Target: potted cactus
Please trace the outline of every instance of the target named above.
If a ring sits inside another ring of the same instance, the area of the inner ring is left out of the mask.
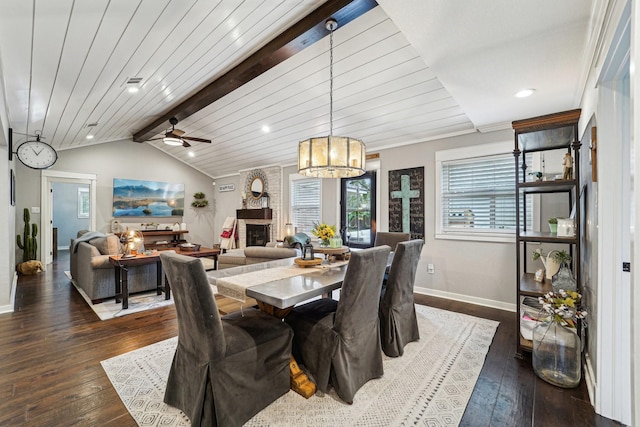
[[[23,250],[23,262],[37,259],[37,241],[36,237],[38,232],[38,228],[37,224],[30,224],[30,214],[28,208],[24,208],[23,218],[25,223],[24,228],[23,237],[21,238],[20,234],[17,235],[16,240],[18,247]]]

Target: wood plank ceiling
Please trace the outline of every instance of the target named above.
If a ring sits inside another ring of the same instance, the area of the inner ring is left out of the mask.
[[[0,21],[0,64],[15,146],[37,131],[64,156],[63,150],[101,143],[132,139],[132,135],[159,119],[164,120],[169,111],[230,70],[322,4],[325,0],[244,0],[90,0],[3,0]],[[383,147],[404,144],[476,130],[469,118],[382,7],[377,7],[337,30],[334,35],[334,134],[363,138],[370,152]],[[181,120],[177,127],[190,136],[214,140],[212,144],[194,142],[190,148],[165,146],[161,141],[146,142],[212,177],[230,175],[244,169],[273,164],[295,164],[298,140],[329,133],[329,41],[327,36],[202,109]],[[134,85],[126,83],[136,76],[142,80]],[[138,89],[137,93],[129,93],[130,86]]]

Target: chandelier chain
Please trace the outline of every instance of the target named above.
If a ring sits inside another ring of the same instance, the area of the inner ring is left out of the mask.
[[[333,31],[335,31],[331,27],[330,32],[330,89],[330,134],[329,132],[330,139],[333,134]]]

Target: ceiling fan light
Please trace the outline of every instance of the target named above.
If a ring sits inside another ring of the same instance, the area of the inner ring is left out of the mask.
[[[181,139],[172,137],[164,137],[163,140],[164,143],[171,146],[181,146],[183,145],[183,141]]]

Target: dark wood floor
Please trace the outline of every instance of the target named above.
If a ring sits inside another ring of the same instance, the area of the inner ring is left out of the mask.
[[[0,426],[114,426],[123,427],[136,425],[112,387],[100,364],[102,360],[178,335],[175,308],[171,306],[101,322],[71,284],[63,272],[68,269],[68,259],[62,251],[56,264],[45,273],[21,278],[18,284],[14,313],[0,315]],[[596,415],[591,407],[584,384],[573,390],[559,389],[540,380],[533,373],[529,356],[522,360],[514,358],[515,315],[509,312],[418,295],[415,299],[418,303],[499,321],[500,324],[461,424],[465,426],[613,426],[618,424]]]

